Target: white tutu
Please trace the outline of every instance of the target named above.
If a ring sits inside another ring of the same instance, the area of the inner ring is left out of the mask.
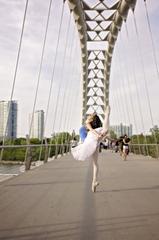
[[[85,161],[85,160],[90,158],[94,152],[95,152],[99,142],[98,141],[97,136],[96,138],[95,134],[90,131],[89,131],[85,140],[84,143],[82,143],[79,145],[75,147],[71,148],[71,152],[73,156],[76,160]],[[98,133],[102,132],[102,128],[98,128],[96,129],[95,129]]]

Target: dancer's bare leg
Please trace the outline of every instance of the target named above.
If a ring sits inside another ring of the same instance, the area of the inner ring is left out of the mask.
[[[99,185],[98,181],[97,180],[99,170],[98,159],[98,147],[95,152],[92,156],[93,168],[93,175],[92,188],[92,192],[95,192],[96,190],[97,185]]]
[[[103,123],[103,128],[102,133],[105,134],[108,132],[109,126],[109,120],[110,110],[110,106],[107,106],[105,113],[105,117]]]
[[[123,152],[123,160],[126,161],[127,159],[127,150],[124,149]]]
[[[122,157],[125,162],[126,159],[126,155],[124,150],[123,149]]]

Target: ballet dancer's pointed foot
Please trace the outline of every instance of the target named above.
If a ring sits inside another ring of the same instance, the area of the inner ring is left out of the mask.
[[[92,192],[95,193],[96,192],[96,188],[99,184],[99,182],[94,182],[96,183],[92,183]]]

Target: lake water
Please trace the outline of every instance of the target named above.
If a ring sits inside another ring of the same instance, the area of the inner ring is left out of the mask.
[[[9,164],[5,164],[7,165],[0,164],[0,175],[5,174],[9,174],[7,175],[12,174],[12,175],[16,174],[19,174],[25,171],[25,167],[24,165],[16,164],[18,165]],[[42,162],[44,161],[35,161],[37,162],[32,162],[31,167],[31,169],[35,167],[39,166],[44,163]]]
[[[0,174],[20,174],[21,172],[22,165],[13,165],[7,164],[9,165],[0,165]]]
[[[25,166],[23,165],[16,165],[8,164],[6,165],[0,164],[0,182],[1,182],[10,178],[16,175],[20,175],[18,174],[25,172]],[[39,166],[43,164],[43,161],[37,161],[33,163],[32,162],[31,169],[32,169]],[[51,159],[50,157],[49,161]]]

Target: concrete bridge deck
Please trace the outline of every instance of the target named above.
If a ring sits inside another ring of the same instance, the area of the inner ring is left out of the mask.
[[[90,162],[78,162],[74,160],[68,155],[60,159],[55,160],[23,174],[8,180],[0,184],[0,239],[7,240],[67,240],[155,240],[159,239],[159,161],[141,156],[130,155],[127,161],[123,161],[118,154],[107,151],[103,151],[100,155],[99,159],[100,169],[99,178],[100,184],[96,193],[91,193],[91,185],[92,167]]]

